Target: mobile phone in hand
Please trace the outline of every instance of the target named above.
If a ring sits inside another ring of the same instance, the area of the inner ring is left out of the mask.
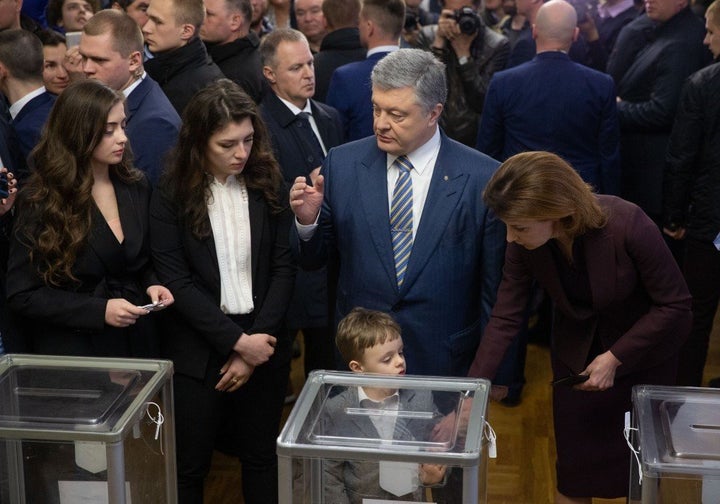
[[[140,306],[138,307],[150,312],[157,310],[158,310],[164,307],[163,303],[158,301],[158,302],[148,304]]]
[[[9,190],[7,174],[6,172],[2,172],[1,174],[0,172],[0,199],[4,199],[9,197]]]
[[[589,379],[589,375],[574,374],[552,381],[551,384],[553,386],[573,386],[584,382]]]

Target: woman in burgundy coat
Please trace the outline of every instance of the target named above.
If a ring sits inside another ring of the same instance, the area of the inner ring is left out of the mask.
[[[526,152],[509,158],[496,172],[484,191],[485,202],[508,227],[506,259],[497,301],[469,374],[492,379],[507,347],[521,328],[533,281],[538,281],[553,301],[552,367],[555,381],[561,380],[552,390],[558,460],[556,503],[591,503],[591,497],[616,498],[628,494],[629,456],[623,436],[624,414],[631,406],[631,388],[637,384],[675,384],[678,350],[687,335],[691,324],[690,295],[682,276],[656,225],[635,205],[615,197],[595,195],[570,166],[558,156],[544,152]]]

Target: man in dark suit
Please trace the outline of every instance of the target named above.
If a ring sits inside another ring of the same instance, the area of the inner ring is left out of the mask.
[[[45,90],[42,79],[43,65],[43,49],[40,40],[33,34],[24,30],[7,30],[0,33],[0,90],[8,100],[10,105],[9,112],[12,119],[11,126],[17,138],[20,154],[25,160],[39,140],[41,132],[55,100],[55,96]],[[21,180],[24,174],[17,173]]]
[[[250,30],[250,25],[252,17],[252,8],[250,0],[205,0],[205,4],[207,13],[206,18],[200,29],[200,36],[213,60],[220,68],[226,77],[237,83],[256,103],[260,102],[263,92],[263,79],[259,52],[258,48],[260,41],[256,33]]]
[[[360,41],[358,26],[358,21],[360,9],[360,0],[325,0],[322,5],[323,13],[326,21],[328,32],[323,39],[320,46],[320,50],[314,57],[316,89],[314,99],[325,102],[331,77],[334,70],[343,65],[365,59],[366,52]]]
[[[165,155],[175,145],[180,125],[180,118],[160,87],[143,69],[143,38],[139,27],[127,14],[114,10],[103,10],[89,20],[83,29],[79,49],[83,61],[82,68],[86,76],[100,81],[127,96],[127,119],[126,133],[130,142],[135,166],[145,172],[152,184],[156,184],[162,171]]]
[[[647,0],[645,13],[622,29],[620,36],[627,30],[637,31],[637,26],[644,27],[652,21],[652,27],[642,49],[638,51],[634,59],[617,83],[618,111],[621,127],[622,191],[623,197],[639,205],[655,222],[660,222],[663,176],[663,170],[668,143],[682,87],[688,76],[703,67],[711,59],[702,44],[705,32],[702,21],[691,11],[687,0]]]
[[[148,20],[141,28],[147,47],[155,57],[146,62],[145,67],[149,75],[155,79],[180,115],[188,102],[196,92],[224,76],[219,67],[212,61],[198,35],[200,27],[205,19],[205,8],[202,0],[151,0],[147,10]]]
[[[260,108],[261,113],[269,130],[274,152],[288,186],[298,177],[307,177],[319,168],[328,150],[343,143],[342,123],[338,113],[335,109],[311,99],[314,93],[313,57],[305,36],[298,31],[290,29],[277,29],[264,37],[261,46],[263,70],[272,92],[267,93]],[[302,330],[305,340],[305,373],[315,369],[334,369],[334,345],[328,317],[327,269],[323,268],[318,271],[308,272],[300,271],[296,278],[294,295],[287,315],[287,324],[293,337],[298,330]]]
[[[329,253],[337,253],[339,262],[336,315],[338,321],[356,305],[391,313],[402,328],[408,373],[455,376],[466,374],[494,300],[504,253],[504,228],[487,210],[481,199],[482,190],[499,163],[448,138],[437,126],[447,91],[444,65],[430,53],[417,49],[402,49],[381,60],[371,74],[375,136],[330,150],[313,188],[304,177],[296,179],[290,193],[291,205],[297,217],[295,242],[302,267],[310,268],[322,265]]]
[[[360,16],[359,30],[361,43],[368,49],[366,59],[339,67],[333,72],[328,91],[326,103],[340,111],[345,127],[345,136],[348,141],[363,138],[373,134],[373,121],[370,78],[373,67],[385,56],[398,48],[400,35],[404,24],[405,6],[403,0],[364,0]]]
[[[609,76],[571,61],[566,53],[578,35],[577,18],[574,8],[565,1],[550,1],[539,9],[533,31],[538,54],[532,61],[496,74],[490,83],[478,138],[477,149],[502,162],[518,152],[544,150],[560,155],[578,171],[584,180],[593,185],[601,193],[618,194],[620,181],[619,135],[614,84]]]

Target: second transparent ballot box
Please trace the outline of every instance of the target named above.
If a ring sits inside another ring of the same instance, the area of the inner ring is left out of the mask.
[[[656,386],[643,385],[633,387],[633,413],[631,433],[631,442],[634,452],[631,462],[630,487],[630,502],[648,504],[720,504],[720,390],[709,388]]]
[[[360,374],[345,372],[314,371],[310,375],[278,439],[277,448],[279,463],[279,497],[284,504],[376,504],[391,502],[452,502],[470,504],[486,502],[487,444],[484,440],[485,422],[490,383],[483,379]]]
[[[0,502],[4,504],[143,504],[175,504],[177,500],[172,387],[172,362],[158,360],[44,356],[11,354],[0,357]]]

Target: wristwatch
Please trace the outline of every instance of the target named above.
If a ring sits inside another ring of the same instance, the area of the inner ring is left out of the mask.
[[[460,65],[464,65],[468,63],[470,61],[470,57],[466,56],[463,56],[458,58],[458,62]]]

